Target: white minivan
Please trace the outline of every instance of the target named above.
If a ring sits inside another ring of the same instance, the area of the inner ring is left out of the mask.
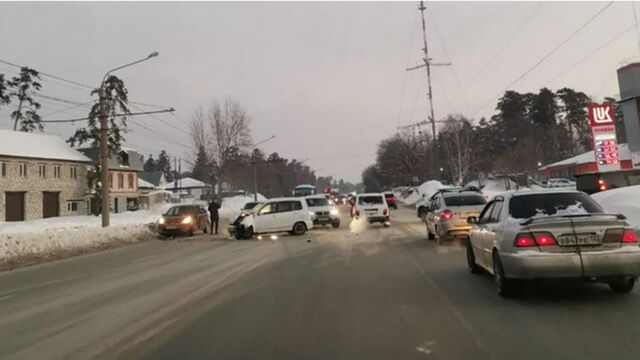
[[[246,213],[242,219],[238,219],[230,229],[230,233],[234,234],[237,239],[249,239],[255,234],[287,232],[293,235],[302,235],[308,230],[313,228],[313,223],[306,202],[304,198],[275,198],[267,201],[262,205],[256,209],[255,213]]]

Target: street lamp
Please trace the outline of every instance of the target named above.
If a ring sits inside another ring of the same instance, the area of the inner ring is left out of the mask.
[[[257,201],[258,184],[257,183],[257,163],[256,159],[253,160],[254,190],[254,201]],[[253,143],[254,153],[257,149],[258,151],[257,146],[267,142],[275,138],[275,134],[270,137],[264,140],[254,144]]]
[[[117,67],[106,72],[101,83],[99,91],[100,113],[100,156],[101,178],[101,196],[102,227],[108,227],[110,222],[109,203],[108,170],[108,161],[109,157],[108,150],[108,125],[107,121],[108,113],[105,102],[105,84],[108,77],[112,72],[143,62],[159,55],[158,52],[154,52],[142,59]]]

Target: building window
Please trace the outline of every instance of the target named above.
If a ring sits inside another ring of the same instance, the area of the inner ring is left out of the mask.
[[[19,176],[24,177],[28,176],[27,175],[27,164],[25,163],[19,163]]]
[[[54,165],[53,170],[54,179],[55,178],[60,178],[61,174],[61,166],[59,165]]]
[[[0,177],[6,177],[6,163],[2,162],[0,162]]]
[[[70,178],[73,179],[77,179],[77,168],[76,166],[72,166],[71,168],[70,166]]]
[[[46,164],[39,164],[38,167],[38,171],[39,177],[44,178],[46,178]]]
[[[109,188],[112,189],[113,189],[113,174],[111,173],[109,173],[108,178],[109,184]]]
[[[69,212],[74,212],[78,211],[78,202],[76,201],[68,201],[67,204],[67,208]]]
[[[134,187],[134,178],[133,174],[128,174],[128,187],[129,189],[133,189]]]
[[[119,189],[123,189],[124,187],[124,175],[122,174],[118,174],[118,187]]]

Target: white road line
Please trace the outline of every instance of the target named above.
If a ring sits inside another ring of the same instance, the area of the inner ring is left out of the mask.
[[[15,295],[11,294],[0,298],[0,301],[3,301],[10,298],[14,296]]]

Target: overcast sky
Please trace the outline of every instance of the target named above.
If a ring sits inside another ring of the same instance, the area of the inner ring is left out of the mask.
[[[256,142],[275,134],[277,138],[261,147],[267,152],[304,160],[321,174],[359,182],[361,171],[375,160],[376,143],[394,133],[397,127],[424,119],[427,112],[424,74],[420,71],[406,72],[405,68],[419,63],[422,39],[416,2],[374,3],[0,3],[0,59],[87,84],[98,84],[105,71],[158,50],[160,57],[117,73],[126,83],[132,101],[175,107],[177,117],[166,114],[157,117],[185,129],[196,106],[229,96],[241,101],[252,117],[252,135]],[[427,22],[430,53],[434,61],[451,61],[454,66],[434,68],[434,104],[437,118],[453,112],[476,118],[492,115],[496,96],[597,12],[607,3],[461,2],[429,2]],[[514,87],[518,91],[536,91],[545,85],[554,90],[568,85],[599,99],[618,93],[615,71],[622,63],[639,54],[632,3],[616,2]],[[191,143],[187,135],[146,115],[131,122],[128,144],[146,154],[165,150],[186,160],[194,156],[185,144]],[[44,78],[42,94],[79,103],[91,100],[87,89]],[[43,100],[43,115],[73,106],[59,101]],[[85,117],[88,109],[81,107],[47,116],[47,118]],[[72,125],[47,126],[46,131],[67,136],[72,133]],[[8,108],[0,109],[0,127],[10,127]],[[0,73],[12,75],[16,69],[0,63]],[[622,33],[620,37],[595,54],[589,55]],[[133,111],[155,109],[138,105]],[[176,139],[170,142],[157,134]]]

